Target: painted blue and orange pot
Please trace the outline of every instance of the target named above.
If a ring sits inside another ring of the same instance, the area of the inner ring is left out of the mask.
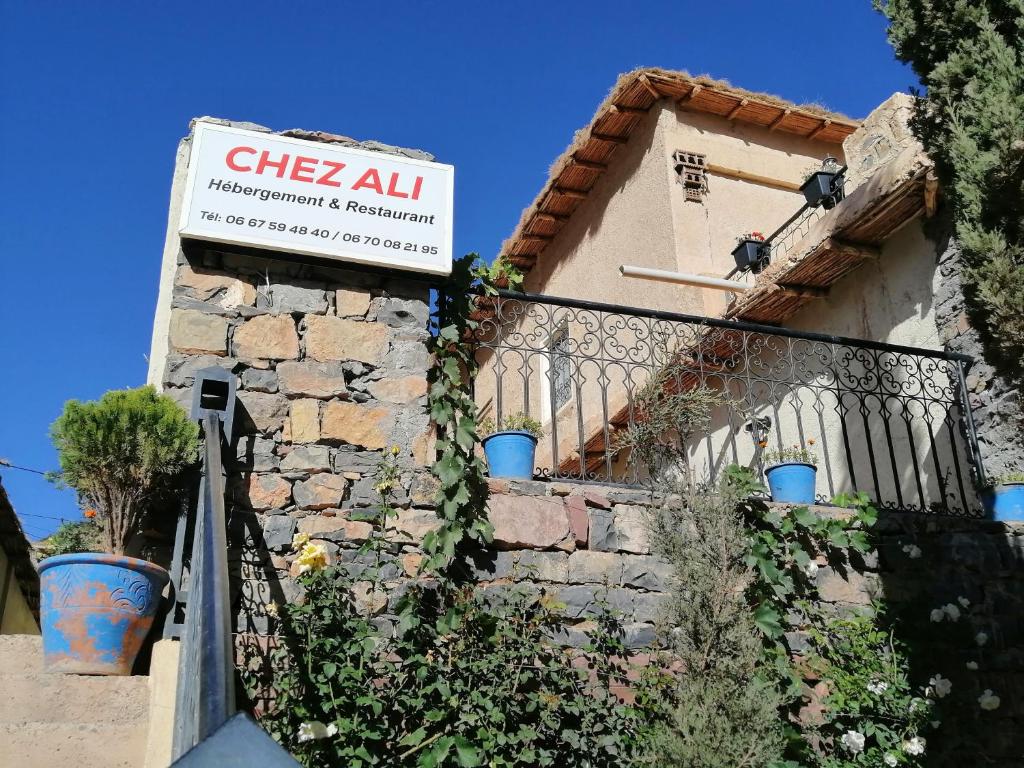
[[[773,502],[800,504],[811,504],[815,503],[816,468],[814,464],[799,462],[787,462],[774,465],[766,470],[766,474]]]
[[[535,455],[538,439],[531,432],[516,430],[506,430],[492,434],[482,440],[490,477],[497,478],[530,480],[533,476]]]
[[[984,499],[984,503],[989,509],[991,517],[998,521],[1007,522],[1024,521],[1024,482],[1012,482],[997,484],[989,490]]]
[[[47,672],[100,675],[129,675],[137,655],[151,627],[169,576],[164,569],[144,560],[98,553],[75,553],[47,558],[39,564],[41,596],[40,616],[43,641],[44,667]]]

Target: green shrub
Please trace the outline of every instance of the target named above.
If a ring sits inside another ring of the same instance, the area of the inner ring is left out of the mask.
[[[494,434],[500,431],[524,431],[538,438],[542,437],[544,433],[543,425],[537,420],[522,412],[516,412],[502,418],[500,428],[496,425],[494,420],[490,418],[483,419],[480,424],[479,433],[481,438]]]
[[[75,489],[82,503],[97,510],[105,548],[110,554],[123,555],[128,542],[140,529],[148,504],[169,488],[182,471],[197,459],[199,428],[171,398],[157,394],[151,385],[135,389],[110,391],[94,402],[67,401],[62,414],[51,427],[51,437],[58,452],[61,469],[57,481]]]
[[[48,537],[40,548],[44,550],[48,556],[85,552],[95,552],[103,546],[103,533],[100,527],[92,520],[63,522],[53,534]]]

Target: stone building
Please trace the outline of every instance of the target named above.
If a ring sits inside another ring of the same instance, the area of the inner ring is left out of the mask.
[[[4,488],[0,482],[0,634],[22,634],[37,635],[39,631],[38,619],[39,607],[39,580],[33,560],[32,548],[17,517]]]
[[[955,248],[926,226],[937,200],[927,161],[906,132],[907,99],[894,96],[863,122],[677,73],[644,69],[624,76],[563,158],[503,249],[527,273],[527,291],[570,298],[570,302],[517,301],[528,310],[486,318],[476,399],[492,415],[523,409],[539,415],[553,434],[564,424],[571,435],[561,455],[585,460],[592,449],[619,470],[628,457],[613,455],[616,420],[663,352],[686,352],[679,342],[704,343],[728,364],[700,381],[751,378],[758,370],[735,355],[732,318],[791,330],[859,337],[912,350],[914,376],[932,351],[976,352],[976,337],[963,319]],[[373,530],[356,512],[380,501],[374,486],[380,462],[397,446],[398,486],[389,502],[397,509],[381,564],[386,595],[361,593],[360,604],[388,632],[402,583],[417,574],[423,536],[436,526],[433,432],[426,405],[431,281],[414,275],[319,262],[276,251],[242,251],[208,242],[183,242],[177,228],[192,144],[191,134],[178,148],[150,359],[149,381],[188,408],[197,371],[212,366],[232,373],[239,402],[227,471],[232,613],[240,663],[272,647],[275,623],[266,607],[300,595],[292,538],[300,532],[326,547],[330,561],[358,576],[370,565],[358,549]],[[482,588],[519,585],[552,594],[566,606],[562,643],[581,646],[601,606],[610,605],[621,615],[627,645],[639,649],[655,642],[658,613],[670,587],[668,567],[653,554],[644,521],[652,496],[640,488],[572,481],[622,479],[613,473],[561,471],[556,433],[539,454],[553,481],[491,481],[488,514],[494,526],[494,549],[474,567]],[[941,605],[966,589],[1001,649],[1017,649],[1021,636],[1015,620],[1023,537],[1011,526],[909,516],[884,519],[877,552],[843,573],[822,563],[817,579],[824,603],[865,606],[880,591],[900,606]],[[628,281],[617,273],[620,263],[723,277],[730,269],[733,237],[752,230],[771,231],[802,207],[801,174],[829,154],[848,164],[845,201],[830,210],[812,209],[772,250],[772,264],[733,296],[690,286]],[[984,412],[999,401],[998,379],[979,361],[966,376],[986,462],[1000,462],[1001,426]],[[781,431],[780,413],[801,411],[792,386],[776,390],[749,388],[743,394]],[[318,132],[288,131],[285,136],[425,159],[427,154]],[[721,460],[744,428],[722,412],[703,442]],[[936,403],[940,425],[959,416],[958,385],[943,366]],[[745,341],[758,338],[759,366],[793,377],[794,369],[760,330]],[[869,411],[862,433],[846,437],[861,463],[879,426]],[[173,676],[154,677],[152,712],[173,700]],[[149,764],[158,765],[170,749],[167,733],[150,731]],[[946,446],[966,468],[964,437],[957,432]],[[844,433],[844,420],[829,416],[821,432]],[[983,670],[992,679],[1017,664],[998,662]],[[682,328],[672,346],[660,347],[665,329]],[[925,438],[928,425],[915,424],[908,434]],[[907,557],[910,540],[927,556]],[[872,347],[876,372],[885,353]],[[265,132],[267,128],[202,118]]]
[[[1021,464],[1021,449],[1013,446],[1014,417],[1021,414],[1010,389],[981,358],[981,346],[965,315],[956,248],[949,240],[932,165],[907,128],[913,99],[895,93],[862,121],[679,72],[643,68],[623,75],[566,151],[554,163],[548,180],[502,247],[502,253],[526,272],[525,291],[577,301],[517,305],[495,320],[480,356],[477,402],[492,417],[526,410],[547,427],[538,450],[538,468],[553,476],[611,480],[629,477],[628,456],[617,448],[617,435],[630,427],[637,394],[658,365],[685,357],[689,381],[723,392],[733,403],[716,411],[710,429],[693,446],[695,470],[710,478],[729,462],[756,463],[758,441],[770,448],[815,444],[828,472],[819,471],[819,498],[859,488],[894,506],[978,511],[979,455],[991,475]],[[841,203],[807,207],[800,183],[830,155],[847,166]],[[759,274],[732,275],[735,240],[754,231],[769,237],[770,264]],[[623,277],[622,265],[742,282],[732,291]],[[782,336],[744,331],[730,337],[729,322],[786,329]],[[822,336],[848,337],[874,346],[822,341]],[[963,427],[965,411],[973,411],[977,437]],[[652,317],[652,311],[689,315],[691,320]],[[706,319],[728,322],[700,330]]]

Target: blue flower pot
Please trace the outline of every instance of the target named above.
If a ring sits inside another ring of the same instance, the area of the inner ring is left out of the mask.
[[[815,503],[816,469],[814,464],[792,462],[775,465],[768,469],[766,474],[773,501],[782,503],[811,504]]]
[[[45,671],[74,674],[129,675],[137,655],[150,629],[169,575],[163,568],[139,559],[95,553],[76,553],[47,558],[39,564],[41,601],[40,611]]]
[[[990,508],[992,517],[998,521],[1024,521],[1024,483],[1007,483],[996,485],[986,496],[985,500],[986,506]]]
[[[528,480],[533,478],[537,440],[535,436],[525,431],[501,431],[486,437],[482,441],[489,470],[489,475],[494,478],[524,479]]]

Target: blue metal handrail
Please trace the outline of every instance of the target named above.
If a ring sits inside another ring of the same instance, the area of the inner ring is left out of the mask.
[[[235,401],[234,376],[221,368],[200,371],[196,377],[192,415],[203,426],[204,452],[199,497],[196,510],[178,676],[174,727],[173,758],[179,758],[225,723],[235,713],[233,644],[231,626],[223,463],[221,449],[223,440],[229,440]]]

